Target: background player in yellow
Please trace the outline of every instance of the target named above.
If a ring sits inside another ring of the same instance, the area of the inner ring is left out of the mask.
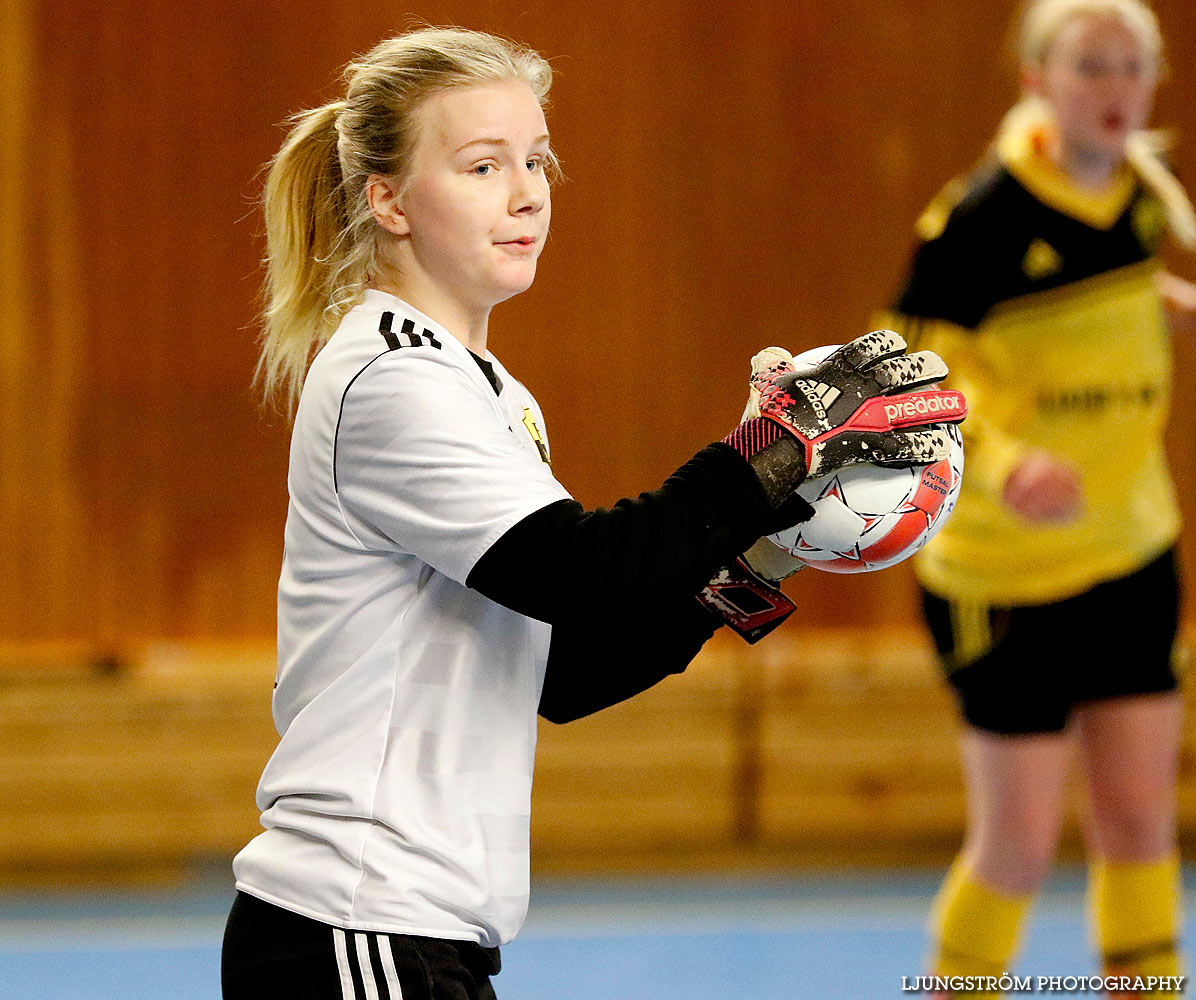
[[[1171,380],[1169,325],[1193,329],[1193,286],[1162,271],[1155,254],[1168,228],[1184,247],[1196,248],[1196,221],[1184,191],[1159,158],[1159,139],[1144,131],[1163,63],[1157,18],[1140,0],[1039,0],[1026,10],[1019,37],[1024,97],[1008,114],[987,157],[968,178],[949,184],[917,223],[920,243],[889,322],[914,344],[940,351],[972,405],[964,486],[954,517],[916,562],[927,620],[967,723],[961,740],[969,819],[964,847],[940,891],[932,919],[934,974],[1008,972],[1028,908],[1056,853],[1070,764],[1077,749],[1086,786],[1091,911],[1095,935],[1107,972],[1166,975],[1178,971],[1179,881],[1174,807],[1180,708],[1173,653],[1179,603],[1174,548],[1180,524],[1163,447]]]

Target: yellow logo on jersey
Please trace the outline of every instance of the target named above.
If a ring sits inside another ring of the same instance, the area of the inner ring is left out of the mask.
[[[536,446],[541,458],[542,462],[551,468],[551,463],[546,442],[534,419],[530,408],[524,407],[523,412],[523,418],[522,422]]]
[[[1159,246],[1167,225],[1166,217],[1162,204],[1154,198],[1144,197],[1139,198],[1132,211],[1131,219],[1134,231],[1142,248],[1152,253]]]
[[[1052,246],[1042,239],[1035,239],[1028,248],[1022,262],[1023,273],[1032,280],[1040,279],[1056,273],[1062,269],[1063,263],[1061,256]]]

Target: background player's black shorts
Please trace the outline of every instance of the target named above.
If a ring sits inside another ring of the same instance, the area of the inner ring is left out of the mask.
[[[1058,602],[1037,606],[992,607],[964,601],[948,601],[923,591],[923,610],[943,667],[969,724],[980,729],[1007,734],[1058,732],[1066,726],[1072,707],[1082,702],[1175,690],[1177,679],[1173,650],[1178,629],[1180,590],[1174,551],[1168,552],[1134,574],[1100,584],[1080,595]]]
[[[498,948],[486,949],[475,943],[395,934],[341,930],[238,891],[227,922],[222,951],[223,1000],[429,1000],[495,1000],[490,976],[498,973],[501,965]]]

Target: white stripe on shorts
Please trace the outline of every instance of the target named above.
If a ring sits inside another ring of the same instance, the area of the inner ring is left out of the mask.
[[[403,995],[394,959],[389,935],[379,934],[378,939],[379,951],[386,982],[390,992],[390,1000],[403,1000]]]
[[[342,993],[342,1000],[356,1000],[350,965],[345,932],[338,928],[333,928],[334,946],[341,983]]]
[[[367,934],[359,932],[354,934],[359,967],[361,971],[366,996],[366,1000],[379,1000],[379,995],[374,975],[369,953]]]

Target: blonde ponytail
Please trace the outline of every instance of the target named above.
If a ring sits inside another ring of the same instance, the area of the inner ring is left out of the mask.
[[[1170,230],[1179,244],[1189,250],[1196,250],[1196,212],[1186,191],[1162,159],[1170,144],[1169,136],[1163,131],[1143,131],[1134,133],[1127,139],[1126,156],[1128,161],[1144,184],[1161,202]]]
[[[379,272],[378,232],[366,191],[369,176],[377,174],[405,180],[417,135],[416,113],[423,101],[448,88],[501,80],[526,82],[543,107],[552,81],[551,66],[534,50],[488,34],[457,28],[425,28],[383,41],[347,66],[345,98],[295,116],[286,140],[270,164],[263,194],[267,247],[259,379],[267,399],[279,399],[293,413],[308,364]],[[555,174],[555,158],[549,153],[549,177]]]
[[[294,116],[292,130],[271,163],[263,195],[267,247],[262,349],[257,371],[267,398],[283,397],[292,409],[310,359],[335,329],[335,317],[328,316],[334,256],[346,225],[336,123],[345,102],[339,101]]]

